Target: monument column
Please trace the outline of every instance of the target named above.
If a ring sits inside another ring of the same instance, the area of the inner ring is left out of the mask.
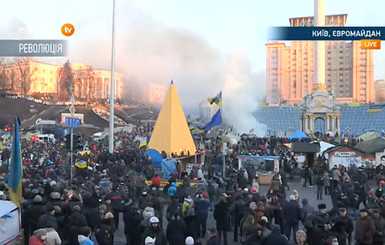
[[[315,60],[314,73],[315,77],[313,85],[313,92],[318,90],[319,89],[326,91],[325,74],[325,42],[323,41],[315,41]],[[324,0],[315,0],[315,18],[314,16],[315,25],[313,26],[325,26]]]
[[[303,131],[303,115],[302,114],[299,116],[300,120],[300,131],[304,132]]]

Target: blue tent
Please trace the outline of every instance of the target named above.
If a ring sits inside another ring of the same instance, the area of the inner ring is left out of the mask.
[[[296,131],[296,132],[288,137],[286,137],[290,140],[297,139],[303,139],[307,138],[307,135],[301,131]]]
[[[146,153],[147,157],[151,157],[151,160],[155,168],[161,168],[162,166],[162,161],[163,159],[160,153],[157,151],[153,149],[149,149],[151,150],[147,150]]]
[[[161,163],[163,176],[164,179],[168,179],[170,175],[176,168],[176,160],[174,159],[163,159]]]

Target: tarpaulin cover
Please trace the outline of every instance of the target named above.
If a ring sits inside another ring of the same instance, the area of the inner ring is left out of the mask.
[[[162,165],[162,169],[163,177],[164,179],[168,179],[171,173],[175,170],[176,166],[176,160],[174,159],[163,159],[161,165]]]
[[[161,168],[162,166],[162,161],[163,159],[160,153],[157,151],[153,149],[149,149],[151,150],[147,150],[146,153],[147,157],[151,157],[151,161],[152,161],[154,167],[157,168]]]

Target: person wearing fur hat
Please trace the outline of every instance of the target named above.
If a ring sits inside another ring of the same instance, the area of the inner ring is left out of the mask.
[[[33,231],[37,230],[37,223],[39,219],[46,211],[46,205],[42,202],[42,198],[40,195],[36,195],[33,200],[33,203],[29,206],[25,212],[25,217],[29,217],[27,218],[27,222],[29,227],[29,231],[33,232]]]
[[[97,227],[95,234],[97,241],[99,245],[113,245],[114,243],[115,221],[113,214],[111,212],[107,212],[109,213],[106,213],[104,219],[103,219],[101,224]]]

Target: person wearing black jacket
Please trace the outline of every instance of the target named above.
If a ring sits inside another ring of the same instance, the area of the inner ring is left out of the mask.
[[[289,245],[288,240],[285,236],[281,234],[280,226],[276,225],[274,225],[272,229],[272,233],[269,236],[265,237],[265,240],[263,244],[270,245]]]
[[[216,224],[218,232],[219,238],[222,239],[222,233],[223,235],[223,244],[225,245],[229,244],[227,242],[227,233],[230,228],[230,210],[229,205],[227,199],[229,197],[226,193],[222,193],[220,198],[220,202],[219,203],[215,205],[214,212],[214,219],[216,220]]]
[[[187,210],[187,216],[183,218],[186,225],[187,231],[187,236],[191,236],[194,240],[195,241],[199,241],[201,236],[201,229],[199,220],[193,208],[191,208]]]
[[[175,218],[172,218],[169,222],[167,226],[166,233],[166,238],[168,242],[169,245],[179,245],[184,243],[187,236],[187,229],[183,219],[182,220],[180,216],[175,216]]]
[[[132,206],[128,206],[128,205],[124,207],[123,215],[124,227],[124,231],[126,238],[127,244],[132,245],[140,245],[141,239],[141,228],[140,224],[141,224],[143,218],[141,214],[137,204],[135,202]]]
[[[293,230],[294,241],[296,240],[295,235],[298,229],[299,223],[301,219],[301,209],[297,201],[296,200],[294,195],[290,195],[290,201],[286,203],[283,209],[283,216],[285,221],[284,226],[284,233],[288,239],[290,239],[291,231]]]
[[[335,223],[343,223],[345,227],[345,231],[348,235],[348,244],[352,244],[352,232],[354,231],[354,227],[353,222],[351,218],[347,213],[345,208],[341,208],[339,209],[340,215],[335,219]]]
[[[245,202],[241,199],[243,199],[241,194],[240,194],[236,196],[236,199],[233,205],[232,209],[234,216],[234,242],[237,242],[238,238],[239,228],[241,221],[243,217],[243,212],[245,204]]]
[[[324,185],[324,179],[322,174],[319,174],[316,181],[317,189],[317,200],[322,200],[323,189]]]

